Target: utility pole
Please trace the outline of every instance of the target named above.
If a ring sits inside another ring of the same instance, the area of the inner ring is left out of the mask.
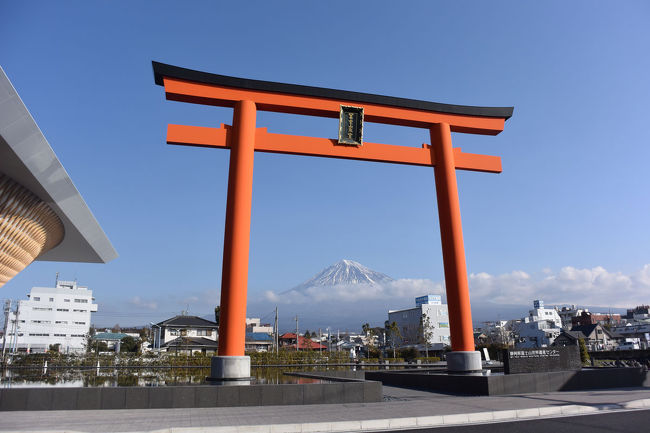
[[[18,301],[16,306],[15,315],[14,329],[13,342],[11,354],[12,352],[12,354],[16,352],[18,334],[19,316],[19,312],[20,302]]]
[[[275,321],[274,325],[275,335],[274,341],[277,355],[279,352],[279,338],[278,319],[278,308],[276,305],[275,312]]]
[[[319,328],[319,355],[322,355],[322,337],[321,328]]]
[[[9,299],[5,301],[4,313],[5,319],[3,332],[2,349],[2,359],[4,360],[6,344],[6,337],[8,328],[9,320],[9,315],[11,307],[11,300]]]
[[[296,351],[299,351],[299,339],[298,332],[299,328],[298,323],[298,316],[297,314],[295,318],[296,324]]]
[[[332,352],[331,347],[331,334],[330,327],[327,328],[328,336],[328,351],[331,352]]]

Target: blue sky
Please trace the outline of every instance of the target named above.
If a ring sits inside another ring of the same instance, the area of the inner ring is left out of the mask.
[[[650,7],[647,2],[379,2],[65,2],[7,2],[0,4],[0,63],[121,257],[107,265],[36,262],[2,288],[1,298],[22,298],[32,285],[52,285],[55,273],[91,287],[100,305],[96,324],[144,324],[187,308],[194,314],[208,314],[219,293],[229,151],[165,145],[166,123],[212,126],[231,122],[232,110],[165,101],[162,88],[153,84],[151,60],[226,75],[381,94],[456,104],[516,107],[503,133],[495,137],[454,134],[454,143],[465,151],[502,156],[503,174],[457,173],[473,303],[527,304],[538,294],[547,304],[564,302],[617,307],[647,303],[650,291],[649,158],[650,55]],[[432,169],[292,156],[256,154],[249,283],[250,315],[265,315],[275,307],[264,293],[286,291],[342,257],[351,259],[398,279],[413,280],[439,291],[443,272]],[[259,112],[257,123],[273,132],[326,137],[336,136],[337,120]],[[365,124],[366,141],[416,146],[429,141],[426,130]],[[384,309],[411,306],[410,291],[408,297],[388,296],[379,302]],[[289,315],[300,308],[289,303],[281,308]]]

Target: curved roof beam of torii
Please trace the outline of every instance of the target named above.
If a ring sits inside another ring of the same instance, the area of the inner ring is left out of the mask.
[[[426,128],[435,123],[448,123],[453,132],[495,135],[502,131],[506,120],[512,116],[513,107],[484,107],[455,105],[340,90],[248,79],[219,75],[179,67],[152,61],[156,84],[164,86],[167,99],[185,102],[231,107],[239,100],[250,100],[255,102],[258,110],[338,118],[340,111],[340,105],[353,104],[364,106],[365,121]]]

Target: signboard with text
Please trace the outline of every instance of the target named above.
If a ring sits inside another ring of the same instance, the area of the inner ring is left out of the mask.
[[[556,371],[577,370],[581,369],[581,363],[579,349],[577,345],[575,346],[538,348],[526,349],[505,349],[503,355],[505,374],[543,372]]]
[[[355,107],[340,105],[339,134],[338,143],[344,145],[361,146],[363,143],[363,122],[364,118],[363,107]]]

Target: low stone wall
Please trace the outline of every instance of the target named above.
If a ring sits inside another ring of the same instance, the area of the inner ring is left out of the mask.
[[[282,374],[293,376],[312,378],[322,379],[336,381],[363,380],[365,379],[365,372],[358,370],[355,371],[351,370],[343,370],[339,371],[335,370],[329,370],[327,371],[301,372],[298,371],[294,372],[285,372]]]
[[[365,373],[367,380],[379,380],[385,385],[420,389],[451,394],[468,395],[499,395],[599,389],[633,387],[650,387],[650,377],[644,368],[601,368],[599,369],[585,369],[578,371],[566,371],[480,376],[451,374],[429,373],[408,371],[400,372],[381,372],[369,371]]]
[[[378,402],[382,400],[382,384],[377,382],[349,381],[333,383],[317,384],[242,385],[214,385],[151,387],[108,387],[86,388],[16,388],[0,389],[0,411],[51,410],[139,409],[154,408],[184,408],[289,405]]]
[[[636,360],[640,362],[650,360],[650,349],[645,349],[643,350],[629,350],[607,351],[597,351],[589,352],[590,358],[596,360]]]

